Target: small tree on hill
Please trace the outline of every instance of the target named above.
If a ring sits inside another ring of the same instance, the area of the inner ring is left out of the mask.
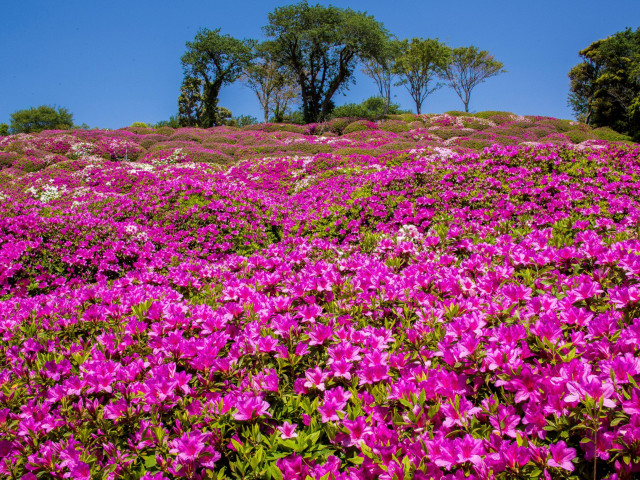
[[[63,107],[54,108],[53,106],[45,105],[23,110],[18,110],[10,115],[11,121],[9,129],[10,133],[14,134],[19,133],[36,133],[45,130],[65,130],[73,128],[73,114]]]
[[[410,40],[403,40],[398,46],[399,54],[396,60],[394,69],[401,79],[398,85],[405,85],[416,105],[416,113],[420,115],[423,102],[433,92],[442,87],[442,83],[436,82],[446,68],[449,52],[449,48],[435,39],[428,39],[414,38]]]
[[[206,128],[221,124],[218,114],[217,104],[220,91],[223,86],[232,83],[240,77],[243,69],[250,61],[252,57],[252,42],[247,40],[242,41],[227,35],[220,35],[220,29],[213,30],[203,29],[196,34],[193,42],[187,42],[187,52],[181,57],[185,78],[183,85],[190,84],[186,90],[193,92],[196,81],[200,82],[198,89],[199,98],[193,93],[194,98],[182,101],[187,119],[194,118],[190,115],[193,110],[199,110],[198,125]],[[198,107],[191,107],[194,102]]]
[[[465,108],[465,112],[469,112],[469,105],[471,92],[475,87],[489,78],[505,72],[503,63],[496,60],[486,51],[480,51],[474,46],[468,47],[459,47],[451,50],[446,68],[443,73],[449,85],[456,93],[462,101]]]

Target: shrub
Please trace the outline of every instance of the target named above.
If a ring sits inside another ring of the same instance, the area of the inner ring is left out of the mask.
[[[243,128],[243,130],[248,131],[278,132],[289,132],[305,134],[307,129],[304,126],[292,124],[274,123],[263,123],[261,124],[249,125]]]
[[[445,140],[455,137],[461,137],[466,135],[467,133],[458,128],[444,127],[445,128],[440,128],[432,130],[429,130],[429,133],[438,137]]]
[[[496,111],[481,111],[483,112],[478,112],[471,115],[478,118],[486,119],[490,119],[493,120],[492,117],[508,117],[510,121],[511,120],[511,116],[514,114],[510,112]]]
[[[169,137],[165,135],[155,134],[149,134],[151,135],[146,135],[141,139],[138,142],[139,145],[144,148],[147,149],[153,145],[157,144],[158,142],[167,141]]]
[[[169,141],[185,141],[196,142],[200,143],[202,140],[201,136],[191,132],[184,131],[180,131],[177,133],[175,133],[169,137]]]
[[[361,120],[351,123],[345,127],[342,133],[347,134],[354,132],[369,130],[377,130],[378,126],[374,123],[370,121],[364,120]]]
[[[162,126],[155,128],[155,133],[156,133],[169,136],[173,135],[175,132],[174,128],[172,128],[169,126]]]
[[[385,118],[385,103],[383,97],[375,96],[364,100],[361,104],[350,103],[335,108],[331,115],[333,118],[348,117],[353,117],[374,120]],[[391,103],[388,110],[388,115],[393,115],[403,113],[401,110],[399,105]]]
[[[398,120],[386,120],[381,122],[379,126],[380,130],[396,133],[405,132],[410,130],[409,126],[405,122]]]
[[[483,151],[485,147],[490,147],[494,142],[488,139],[477,139],[473,138],[471,139],[467,139],[459,141],[459,146],[472,149],[481,152]]]
[[[14,152],[4,152],[0,151],[0,169],[11,167],[14,162],[18,157],[18,154]]]
[[[624,134],[619,133],[615,131],[609,127],[603,127],[599,128],[595,128],[592,132],[597,138],[608,141],[613,142],[631,142],[632,138]]]
[[[45,168],[46,164],[43,158],[31,156],[27,156],[23,157],[19,157],[14,160],[12,166],[15,169],[20,170],[26,173],[36,172]]]
[[[580,143],[587,140],[596,139],[597,137],[596,135],[590,132],[579,130],[571,130],[564,133],[573,143]]]
[[[445,114],[456,117],[465,116],[469,116],[469,112],[457,111],[453,110],[455,111],[449,111],[445,112]]]

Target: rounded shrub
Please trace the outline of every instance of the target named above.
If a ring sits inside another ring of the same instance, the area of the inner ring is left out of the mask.
[[[564,133],[573,143],[580,143],[584,141],[598,138],[596,135],[590,132],[581,130],[570,130]]]
[[[481,111],[483,112],[478,112],[471,115],[478,118],[487,119],[492,119],[493,121],[492,117],[508,117],[510,121],[511,120],[511,116],[515,114],[510,112],[500,111]]]
[[[626,135],[619,133],[615,131],[609,127],[600,127],[591,131],[599,139],[608,141],[613,142],[631,142],[632,138]]]
[[[377,130],[378,126],[373,122],[366,120],[358,120],[346,126],[343,131],[343,135],[355,132],[369,130]]]
[[[379,125],[379,129],[383,131],[397,133],[409,131],[409,127],[406,122],[399,120],[383,120]]]

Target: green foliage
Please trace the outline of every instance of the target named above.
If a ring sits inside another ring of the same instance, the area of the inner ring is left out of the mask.
[[[590,132],[586,132],[581,130],[571,130],[564,133],[573,143],[580,143],[584,141],[597,138],[596,136]]]
[[[355,132],[362,131],[376,130],[377,126],[371,122],[366,120],[361,120],[351,123],[346,127],[344,128],[343,133],[344,135]]]
[[[364,100],[361,104],[350,103],[335,108],[330,116],[333,118],[341,118],[345,117],[360,118],[371,120],[377,120],[385,117],[385,110],[391,115],[403,113],[399,105],[394,103],[387,105],[384,99],[378,96],[374,96]]]
[[[177,115],[173,115],[169,117],[169,120],[162,120],[152,125],[153,129],[159,129],[163,127],[178,128],[180,127],[180,123],[179,119]]]
[[[228,125],[242,127],[258,124],[260,122],[256,117],[248,115],[241,115],[233,118],[228,122]]]
[[[383,25],[364,13],[332,6],[310,5],[305,1],[296,4],[279,7],[269,14],[269,22],[262,30],[270,40],[265,43],[265,48],[269,51],[276,62],[292,71],[300,88],[305,124],[324,120],[332,110],[334,95],[347,89],[349,83],[353,78],[353,72],[358,59],[378,57],[388,37]]]
[[[441,83],[434,82],[442,73],[447,64],[450,49],[436,39],[428,39],[414,38],[399,43],[399,54],[395,62],[394,71],[401,79],[397,85],[404,85],[416,104],[416,113],[420,115],[422,105],[426,97],[441,87]]]
[[[143,128],[147,128],[150,126],[146,123],[142,122],[133,122],[131,125],[131,127],[138,127]]]
[[[471,115],[478,118],[487,119],[491,119],[492,117],[499,116],[509,116],[514,114],[510,112],[496,111],[481,111],[483,112],[478,112]],[[451,112],[447,112],[447,113],[452,114]]]
[[[398,133],[409,131],[409,126],[405,122],[397,120],[386,120],[381,122],[379,126],[380,130],[389,132]]]
[[[45,130],[67,130],[73,128],[73,114],[63,107],[56,108],[48,105],[41,105],[41,106],[23,110],[19,110],[11,114],[11,124],[9,130],[11,134],[24,133],[36,133]]]
[[[608,127],[601,127],[593,130],[592,132],[597,138],[608,141],[613,142],[628,142],[632,141],[632,138],[626,135],[619,133]]]
[[[193,41],[186,44],[187,50],[181,58],[182,65],[184,70],[184,78],[179,103],[181,124],[189,127],[193,123],[206,128],[224,124],[224,119],[220,117],[220,111],[217,104],[221,88],[237,80],[252,58],[252,41],[236,39],[228,35],[220,35],[220,29],[213,30],[201,29],[196,35]]]
[[[395,70],[396,62],[399,56],[401,43],[396,40],[388,40],[383,43],[380,53],[376,56],[363,58],[363,72],[368,76],[374,80],[378,88],[381,98],[383,98],[385,107],[384,112],[385,115],[390,114],[392,79],[398,75]]]
[[[443,72],[443,74],[449,85],[456,93],[462,101],[465,108],[465,112],[469,112],[469,105],[471,92],[475,87],[489,78],[504,72],[503,63],[496,60],[486,51],[480,51],[474,46],[460,47],[450,50],[449,56],[446,67]]]
[[[244,68],[243,81],[256,95],[264,113],[263,123],[269,122],[269,115],[273,114],[274,121],[278,123],[283,122],[285,115],[290,114],[290,107],[298,101],[300,92],[292,71],[285,66],[279,64],[275,59],[265,44],[257,44],[254,48],[254,61]]]
[[[609,127],[616,131],[629,135],[637,139],[640,139],[640,83],[638,79],[640,75],[640,28],[634,30],[628,28],[605,39],[594,42],[578,54],[584,60],[569,71],[570,91],[568,102],[575,114],[577,119],[595,127]]]
[[[8,136],[9,134],[9,125],[5,123],[0,123],[0,136]]]

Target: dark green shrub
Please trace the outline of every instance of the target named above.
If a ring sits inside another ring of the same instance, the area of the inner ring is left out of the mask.
[[[388,132],[397,133],[409,131],[409,127],[406,122],[399,120],[383,120],[379,126],[380,130]]]
[[[172,128],[169,126],[160,126],[162,127],[155,128],[155,133],[170,136],[174,134],[175,132],[174,128]]]
[[[137,142],[142,147],[146,149],[150,148],[151,146],[163,141],[167,141],[169,137],[165,135],[156,134],[146,135],[142,139]]]
[[[46,164],[43,158],[28,156],[24,157],[19,157],[14,160],[12,166],[15,169],[20,170],[26,173],[36,172],[45,168]]]
[[[608,127],[602,127],[600,128],[595,128],[592,132],[597,138],[608,141],[613,142],[631,142],[632,138],[626,135],[619,133]]]
[[[172,134],[169,138],[170,141],[185,141],[196,142],[200,143],[202,140],[201,136],[191,132],[180,131],[180,132]]]
[[[359,104],[351,103],[344,105],[335,108],[331,114],[332,118],[349,117],[353,117],[371,120],[376,120],[385,118],[385,103],[383,97],[375,96],[367,99]],[[387,115],[394,115],[403,113],[401,110],[399,105],[391,103],[388,109]]]
[[[370,121],[366,120],[361,120],[351,123],[345,127],[342,133],[344,135],[355,132],[369,130],[377,130],[378,126],[374,123]]]
[[[430,129],[429,133],[438,137],[445,140],[455,137],[462,137],[466,136],[466,132],[459,130],[461,129],[455,128],[445,127],[431,130]]]
[[[0,151],[0,169],[11,167],[14,162],[18,157],[18,154],[14,152],[4,152]]]
[[[489,147],[496,142],[494,142],[488,139],[484,140],[482,139],[468,139],[459,141],[459,146],[472,149],[481,152],[483,151],[485,147]]]
[[[510,112],[498,111],[481,111],[483,112],[478,112],[471,115],[478,118],[487,119],[489,119],[494,120],[490,117],[509,117],[511,121],[510,116],[514,114]]]
[[[586,131],[580,130],[571,130],[564,133],[573,143],[580,143],[584,141],[599,138],[595,134]]]

